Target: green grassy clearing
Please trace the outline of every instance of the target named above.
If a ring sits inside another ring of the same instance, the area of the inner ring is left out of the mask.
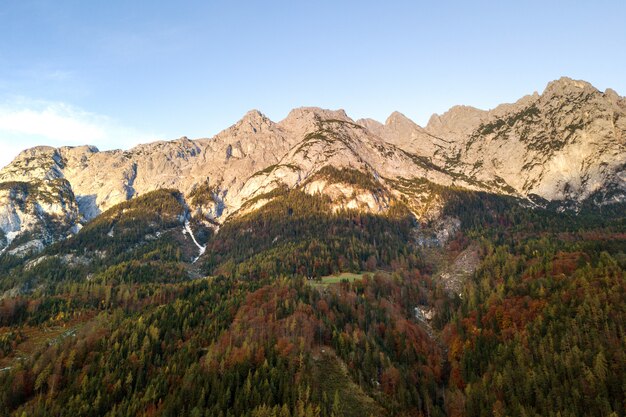
[[[358,273],[344,272],[338,275],[330,275],[322,277],[320,280],[314,280],[310,281],[311,285],[318,286],[326,286],[340,283],[345,280],[351,282],[363,279],[366,273]]]

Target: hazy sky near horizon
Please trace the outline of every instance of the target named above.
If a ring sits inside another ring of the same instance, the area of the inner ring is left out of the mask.
[[[255,107],[275,121],[283,119],[293,107],[306,106],[344,109],[353,118],[370,117],[382,121],[395,109],[423,125],[433,113],[441,113],[457,103],[487,109],[537,91],[541,92],[548,81],[564,76],[587,80],[602,90],[609,87],[626,96],[626,1],[603,1],[383,1],[156,1],[6,0],[0,6],[0,167],[5,165],[21,150],[29,146],[93,144],[103,149],[129,148],[139,143],[163,139],[209,137],[236,122],[247,111]]]

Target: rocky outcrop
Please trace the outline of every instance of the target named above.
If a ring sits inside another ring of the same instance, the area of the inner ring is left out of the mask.
[[[543,93],[526,96],[514,103],[501,105],[489,111],[485,111],[466,106],[455,106],[442,115],[433,115],[425,128],[412,124],[397,113],[392,114],[384,126],[365,121],[380,136],[404,150],[426,158],[439,168],[452,175],[460,175],[487,190],[530,198],[535,201],[548,200],[568,201],[574,205],[594,196],[599,204],[626,200],[626,100],[610,89],[604,92],[599,91],[587,82],[573,80],[565,77],[548,84]]]
[[[580,202],[597,193],[611,192],[609,200],[623,200],[626,195],[626,173],[624,169],[626,150],[626,101],[612,92],[601,92],[585,82],[563,78],[549,84],[542,95],[527,96],[513,105],[498,107],[474,129],[464,142],[457,167],[450,164],[447,168],[489,184],[500,185],[511,192],[526,196],[537,196],[547,200],[565,200]]]
[[[63,172],[65,165],[58,149],[48,147],[36,147],[24,151],[9,165],[0,172],[0,230],[3,237],[0,242],[0,251],[4,252],[11,246],[9,253],[20,256],[39,251],[45,246],[61,236],[66,236],[79,228],[80,217],[78,205],[70,183],[64,178]]]

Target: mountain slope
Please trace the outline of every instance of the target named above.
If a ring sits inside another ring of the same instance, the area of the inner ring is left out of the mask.
[[[512,104],[503,104],[488,112],[465,106],[457,106],[440,116],[434,114],[425,129],[406,121],[398,122],[399,116],[391,117],[382,129],[382,137],[392,137],[395,144],[409,151],[423,153],[448,172],[463,174],[487,186],[512,194],[549,200],[561,200],[579,202],[596,195],[598,203],[624,200],[626,185],[626,100],[611,90],[600,92],[588,83],[563,77],[548,84],[543,93],[527,96]]]
[[[8,207],[19,216],[32,215],[31,229],[22,230],[0,258],[0,409],[7,415],[177,416],[311,416],[392,415],[402,416],[559,415],[619,415],[624,403],[624,339],[620,324],[626,320],[625,204],[601,196],[581,202],[575,210],[554,210],[565,203],[556,199],[543,207],[501,184],[470,178],[459,161],[450,159],[442,146],[433,158],[408,150],[339,112],[307,108],[296,110],[282,122],[274,124],[255,111],[215,139],[194,141],[184,139],[141,146],[127,152],[97,152],[92,148],[42,148],[27,152],[5,171]],[[394,131],[415,127],[396,113]],[[44,201],[67,201],[54,213]],[[41,244],[20,252],[14,250],[39,239]],[[93,219],[85,207],[103,211]]]
[[[517,196],[542,205],[552,200],[574,208],[590,197],[599,205],[626,199],[626,100],[610,90],[603,93],[584,82],[563,78],[549,84],[545,91],[487,111],[457,105],[441,116],[434,115],[426,127],[422,128],[398,112],[393,113],[384,124],[368,119],[353,121],[342,110],[334,111],[312,108],[296,108],[282,122],[274,123],[256,110],[250,111],[237,123],[210,139],[186,139],[141,145],[129,150],[100,152],[94,147],[33,148],[25,151],[0,172],[0,243],[7,252],[28,245],[17,251],[38,250],[51,242],[65,237],[113,205],[154,190],[169,188],[179,190],[188,200],[192,216],[215,225],[260,207],[269,200],[260,197],[280,188],[301,188],[310,193],[322,193],[341,200],[337,205],[375,212],[386,211],[392,198],[404,201],[417,218],[429,219],[436,216],[441,205],[427,188],[419,187],[423,182]],[[383,193],[373,193],[323,179],[311,180],[325,166],[354,169],[373,177]],[[28,198],[24,193],[18,184],[30,184]]]
[[[274,191],[263,208],[230,218],[222,224],[218,233],[198,238],[208,244],[203,266],[214,275],[190,280],[185,271],[195,253],[184,254],[184,247],[196,248],[182,231],[188,209],[180,193],[171,189],[151,192],[109,208],[74,236],[50,246],[23,265],[8,265],[11,256],[0,258],[0,281],[24,277],[29,284],[21,293],[0,298],[0,408],[9,416],[82,415],[250,415],[324,416],[375,415],[548,415],[609,415],[623,406],[624,342],[620,325],[626,316],[624,205],[584,206],[579,213],[525,208],[517,198],[421,183],[441,198],[443,218],[418,228],[403,201],[395,201],[382,214],[335,207],[337,198],[285,187]],[[442,264],[472,247],[478,259],[476,271],[448,292],[414,232],[426,233],[445,218],[457,219],[450,238],[431,243]],[[324,168],[310,179],[331,181],[378,193],[375,178],[358,170]],[[361,272],[350,282],[317,276],[340,271]]]

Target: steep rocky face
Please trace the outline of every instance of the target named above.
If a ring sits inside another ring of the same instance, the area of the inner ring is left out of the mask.
[[[54,181],[63,183],[72,194],[67,207],[66,224],[68,228],[76,227],[114,205],[155,189],[170,188],[181,190],[188,198],[191,212],[213,222],[219,223],[239,210],[245,202],[280,187],[297,187],[325,166],[355,168],[378,178],[412,177],[418,175],[449,183],[453,180],[442,172],[426,170],[414,157],[386,142],[355,123],[342,111],[332,111],[315,108],[302,108],[293,110],[281,123],[274,123],[257,111],[248,112],[241,121],[210,139],[191,140],[184,138],[169,142],[157,142],[138,146],[130,150],[100,152],[93,147],[36,148],[26,151],[11,164],[0,171],[0,180],[6,184],[18,181],[54,187]],[[20,201],[14,194],[7,196],[1,221],[5,222],[4,233],[18,233],[33,229],[38,220],[16,222],[13,208]],[[373,211],[382,210],[368,191],[352,200],[354,189],[345,203],[346,207],[358,206]],[[336,195],[348,193],[347,188],[329,184],[316,190]],[[49,208],[58,218],[59,208]],[[59,238],[63,236],[50,230],[50,235]]]
[[[622,201],[625,197],[626,129],[626,100],[612,90],[600,92],[587,82],[562,78],[549,84],[541,95],[536,93],[522,98],[515,103],[501,105],[489,111],[485,111],[466,106],[455,106],[442,115],[433,115],[425,129],[405,121],[400,122],[398,114],[393,114],[384,126],[365,121],[381,137],[403,149],[426,158],[447,173],[461,175],[475,182],[480,187],[493,191],[541,200],[567,200],[576,204],[592,196],[597,197],[598,202]]]
[[[78,230],[79,212],[71,185],[63,176],[64,163],[57,149],[46,147],[37,147],[22,152],[12,163],[0,172],[0,251],[4,252],[13,244],[9,252],[14,255],[23,255],[40,250],[60,236],[65,236]],[[26,236],[23,232],[28,232],[31,236]]]
[[[211,139],[191,140],[184,138],[169,142],[158,142],[139,146],[127,151],[96,152],[91,148],[62,148],[60,152],[66,162],[63,173],[73,187],[83,214],[88,220],[100,212],[120,202],[151,190],[162,188],[175,188],[187,193],[196,186],[207,181],[216,187],[227,189],[240,187],[250,174],[275,162],[286,149],[284,134],[273,123],[256,111],[247,114],[240,122]]]
[[[240,121],[212,138],[192,140],[185,137],[173,141],[148,143],[131,149],[101,152],[91,146],[54,148],[40,147],[26,150],[0,172],[0,250],[10,250],[34,240],[36,248],[60,238],[114,205],[156,189],[169,188],[180,190],[186,197],[191,214],[217,225],[239,212],[257,209],[267,202],[272,191],[280,187],[300,187],[307,192],[327,194],[336,202],[336,208],[354,208],[375,212],[386,211],[392,199],[402,199],[419,218],[433,218],[443,204],[426,184],[452,185],[520,196],[535,200],[569,200],[576,203],[592,196],[600,203],[624,200],[626,192],[626,100],[611,90],[602,93],[587,83],[564,78],[548,85],[543,94],[527,96],[517,102],[486,111],[459,105],[440,116],[435,114],[424,129],[400,113],[394,112],[383,124],[370,119],[352,121],[343,110],[334,111],[315,108],[296,108],[282,121],[275,123],[256,110],[249,111]],[[376,183],[376,187],[364,188],[320,172],[324,167],[361,172]],[[23,243],[11,241],[24,233]]]
[[[463,173],[482,182],[507,185],[512,192],[527,196],[535,195],[548,200],[571,200],[580,202],[596,193],[611,192],[609,199],[623,199],[626,187],[624,166],[626,151],[626,102],[612,91],[602,93],[587,83],[564,78],[549,84],[542,95],[529,96],[512,105],[497,108],[467,137],[461,150],[458,165],[448,164],[450,170]]]

